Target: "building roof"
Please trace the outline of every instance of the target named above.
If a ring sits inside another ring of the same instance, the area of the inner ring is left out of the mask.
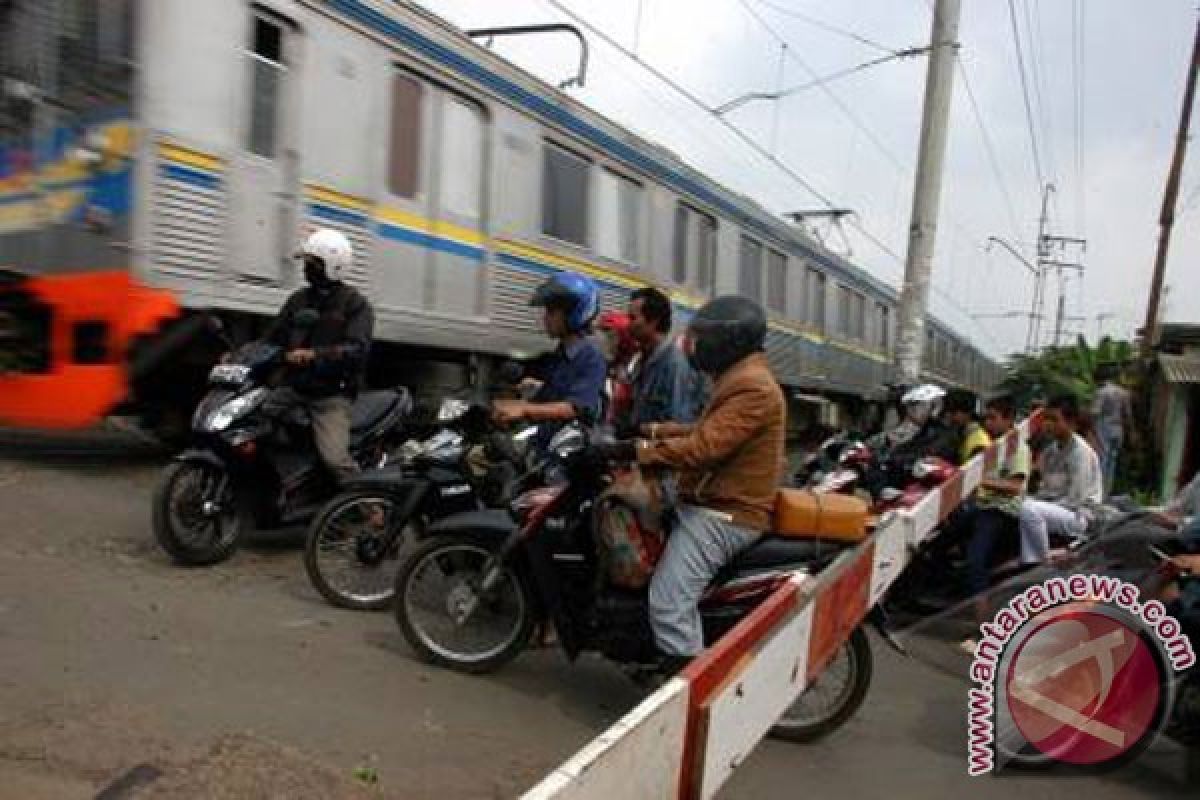
[[[1165,379],[1168,383],[1185,384],[1200,384],[1200,356],[1194,355],[1181,355],[1159,354],[1158,361]]]
[[[1161,326],[1157,347],[1161,350],[1170,351],[1177,351],[1185,345],[1200,345],[1200,324],[1169,323]]]

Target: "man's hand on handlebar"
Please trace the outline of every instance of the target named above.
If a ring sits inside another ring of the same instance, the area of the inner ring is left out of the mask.
[[[501,399],[494,402],[492,412],[493,419],[499,426],[507,426],[521,421],[526,418],[527,412],[525,401]]]

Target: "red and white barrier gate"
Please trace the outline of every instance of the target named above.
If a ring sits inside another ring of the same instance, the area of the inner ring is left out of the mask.
[[[524,795],[524,800],[705,800],[712,798],[779,718],[820,672],[901,572],[916,546],[936,531],[938,524],[980,485],[985,469],[998,457],[1000,447],[1015,449],[1019,440],[1014,432],[969,462],[952,479],[930,493],[913,509],[892,514],[861,544],[845,553],[816,577],[798,573],[688,667]]]

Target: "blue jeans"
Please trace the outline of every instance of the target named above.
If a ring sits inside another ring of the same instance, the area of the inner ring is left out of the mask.
[[[973,516],[973,528],[967,546],[968,586],[972,595],[976,596],[986,591],[989,585],[991,555],[998,540],[1005,535],[1016,535],[1018,523],[1017,518],[1007,513],[993,509],[979,509]]]
[[[698,607],[699,600],[717,572],[758,538],[758,532],[737,526],[702,508],[684,504],[677,507],[677,523],[667,540],[665,550],[657,566],[649,587],[649,617],[656,645],[662,653],[672,656],[694,657],[704,649],[702,619]]]

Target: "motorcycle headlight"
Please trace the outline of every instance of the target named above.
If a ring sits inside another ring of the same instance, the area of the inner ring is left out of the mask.
[[[224,431],[235,421],[258,407],[265,399],[268,393],[268,389],[260,387],[242,395],[235,397],[215,410],[207,419],[205,426],[209,432],[217,432]]]
[[[465,402],[456,398],[444,398],[441,403],[437,415],[437,420],[444,423],[457,420],[465,414],[469,409],[469,405]]]

